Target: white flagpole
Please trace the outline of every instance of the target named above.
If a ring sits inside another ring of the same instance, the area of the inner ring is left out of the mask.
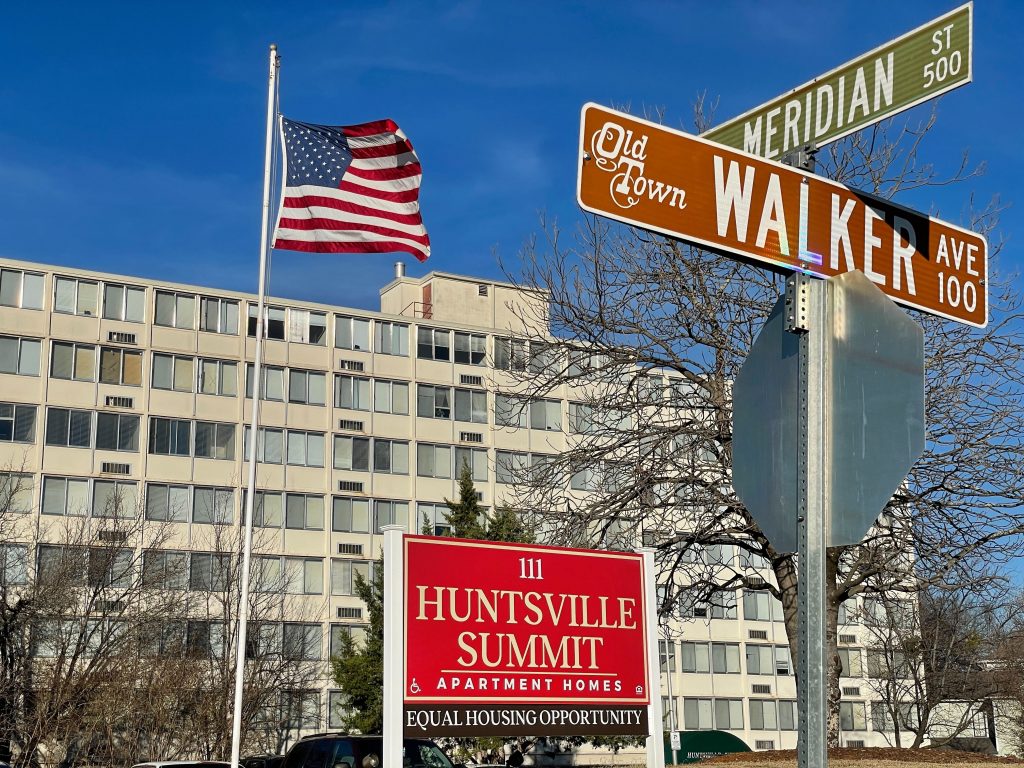
[[[244,515],[244,542],[240,567],[240,585],[236,647],[235,685],[232,722],[231,765],[240,768],[241,728],[248,616],[249,578],[251,555],[253,511],[256,480],[259,410],[262,391],[261,378],[262,348],[263,344],[267,264],[270,247],[269,216],[270,208],[272,152],[276,117],[276,85],[279,63],[276,45],[271,43],[266,123],[265,165],[259,275],[259,291],[253,375],[253,389],[247,491]]]

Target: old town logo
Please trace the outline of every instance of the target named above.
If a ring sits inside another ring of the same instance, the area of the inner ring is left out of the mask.
[[[612,121],[608,121],[592,135],[590,145],[591,153],[599,169],[614,174],[610,180],[609,193],[613,202],[622,209],[633,208],[645,197],[652,202],[682,209],[686,207],[685,190],[660,180],[651,179],[644,175],[647,156],[646,152],[648,135],[635,136],[633,132]]]

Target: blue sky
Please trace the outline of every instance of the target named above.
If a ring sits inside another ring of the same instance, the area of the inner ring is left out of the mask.
[[[4,119],[0,126],[0,255],[242,290],[256,288],[268,43],[277,42],[282,56],[281,101],[283,114],[307,122],[349,124],[391,116],[413,141],[425,169],[421,203],[434,254],[424,267],[405,257],[412,275],[436,269],[500,278],[496,253],[512,266],[522,245],[537,230],[540,212],[571,228],[579,216],[575,200],[575,159],[580,106],[588,100],[633,111],[663,107],[667,124],[689,130],[692,101],[701,91],[719,100],[719,120],[739,114],[957,6],[957,2],[564,2],[342,2],[14,3],[5,8],[0,37],[7,66],[0,90]],[[940,101],[939,123],[923,154],[941,170],[954,167],[964,149],[988,165],[985,177],[953,190],[926,191],[899,201],[957,222],[972,191],[980,201],[997,194],[1012,206],[1021,200],[1020,88],[1024,59],[1018,33],[1024,24],[1024,2],[982,0],[975,6],[974,81]],[[375,309],[379,287],[392,275],[392,257],[309,255],[275,252],[272,294]],[[1009,239],[1003,269],[1020,266],[1018,207],[1003,215],[1001,233]]]

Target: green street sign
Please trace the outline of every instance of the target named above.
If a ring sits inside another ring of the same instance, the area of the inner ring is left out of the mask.
[[[770,159],[779,157],[808,144],[821,146],[966,84],[972,80],[973,3],[967,3],[789,92],[702,134],[703,138]]]

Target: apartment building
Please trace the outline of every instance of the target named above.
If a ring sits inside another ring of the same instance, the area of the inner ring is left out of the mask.
[[[396,522],[417,533],[425,520],[437,532],[444,532],[444,499],[455,497],[457,468],[469,464],[484,507],[508,497],[513,467],[525,457],[562,452],[581,418],[567,389],[520,410],[502,391],[524,319],[546,317],[545,297],[499,282],[436,272],[414,279],[400,271],[380,292],[380,313],[276,298],[268,301],[260,422],[257,514],[260,566],[284,575],[287,586],[320,614],[290,628],[301,633],[305,658],[326,660],[347,633],[358,637],[366,625],[363,607],[353,593],[354,574],[368,575],[381,544],[380,527]],[[212,554],[201,545],[218,526],[238,526],[244,510],[242,488],[247,469],[257,297],[243,293],[15,261],[0,261],[0,466],[28,478],[16,504],[30,521],[102,514],[115,494],[148,519],[176,525],[175,561],[164,557],[161,567],[175,573],[181,589],[208,589]],[[763,592],[738,593],[734,605],[690,608],[661,648],[663,709],[680,730],[728,729],[753,748],[794,748],[796,741],[796,691],[780,605]],[[844,745],[885,745],[886,722],[880,706],[872,707],[864,642],[851,610],[839,633],[844,665],[842,720]],[[7,579],[28,579],[47,553],[31,538],[38,525],[27,523],[19,540],[5,542]],[[341,697],[326,679],[321,690],[304,693],[300,728],[336,727]],[[714,562],[737,564],[739,553],[727,545],[703,554]],[[769,578],[762,562],[741,563]]]

